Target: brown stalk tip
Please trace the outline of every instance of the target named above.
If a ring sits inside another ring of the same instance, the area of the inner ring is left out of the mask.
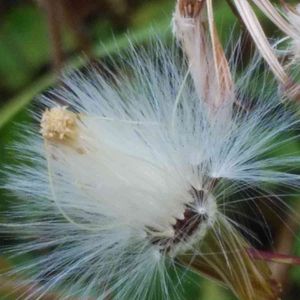
[[[205,0],[179,0],[179,8],[180,14],[184,17],[194,18],[198,16],[200,16],[199,15],[204,4]]]

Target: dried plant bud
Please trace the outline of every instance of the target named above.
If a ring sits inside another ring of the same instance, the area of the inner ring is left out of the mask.
[[[187,17],[193,18],[198,17],[204,4],[205,0],[181,0],[183,1],[179,1],[179,9],[182,16]]]
[[[178,256],[177,258],[183,265],[188,265],[196,271],[201,273],[217,281],[222,284],[229,286],[240,300],[251,300],[255,299],[264,300],[277,300],[282,290],[280,284],[273,280],[271,272],[264,260],[254,260],[247,250],[247,244],[244,239],[238,231],[233,230],[229,223],[224,219],[220,221],[218,228],[218,234],[208,233],[205,238],[205,242],[199,245],[199,254],[197,255],[191,251]],[[209,259],[204,253],[211,253]],[[217,254],[222,252],[227,254],[223,256]],[[222,239],[222,243],[219,243],[220,239]]]
[[[216,29],[212,9],[212,1],[182,0],[178,0],[176,8],[173,17],[173,31],[188,59],[192,76],[197,90],[200,97],[204,97],[206,102],[213,112],[221,106],[227,104],[229,114],[231,114],[231,102],[233,98],[233,87],[231,75],[227,60]]]
[[[66,106],[59,106],[50,109],[46,109],[46,110],[43,114],[41,121],[41,133],[45,139],[61,143],[64,143],[76,140],[78,133],[78,129],[77,124],[78,118],[76,114],[68,110]]]

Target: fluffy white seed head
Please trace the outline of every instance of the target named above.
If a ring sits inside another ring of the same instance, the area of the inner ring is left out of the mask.
[[[9,173],[6,188],[17,194],[21,202],[8,217],[9,224],[1,228],[19,232],[26,243],[16,249],[18,254],[39,252],[29,265],[21,266],[19,271],[31,277],[32,289],[27,299],[36,299],[50,291],[59,291],[61,299],[77,296],[84,300],[94,296],[99,300],[111,295],[118,299],[155,299],[158,286],[165,300],[179,298],[178,289],[170,285],[169,267],[176,270],[177,258],[181,261],[198,257],[213,270],[214,278],[227,283],[234,291],[233,280],[246,290],[235,292],[245,299],[254,299],[257,286],[268,280],[262,274],[258,284],[251,276],[260,272],[254,263],[249,272],[241,272],[250,264],[249,259],[237,254],[228,260],[227,246],[231,245],[230,251],[243,251],[244,243],[239,241],[237,230],[243,227],[228,215],[228,211],[236,210],[235,202],[229,199],[245,188],[262,191],[265,184],[279,183],[297,189],[299,185],[299,176],[287,170],[300,162],[297,156],[274,157],[270,155],[278,146],[291,141],[287,133],[298,126],[298,122],[287,108],[281,104],[276,94],[263,84],[263,79],[251,77],[256,66],[252,66],[236,80],[236,96],[228,103],[237,103],[230,119],[225,101],[212,115],[206,104],[207,91],[196,90],[186,65],[176,63],[176,56],[160,45],[152,48],[150,54],[135,50],[120,64],[111,64],[117,73],[108,70],[106,77],[93,69],[83,73],[74,73],[64,77],[64,86],[43,99],[46,109],[41,119],[41,131],[28,129],[24,130],[25,141],[16,146],[21,160],[30,163],[14,166]],[[68,107],[57,107],[54,98],[60,98]],[[209,250],[217,255],[205,255]],[[208,242],[213,237],[217,242]],[[64,143],[74,139],[75,143]]]

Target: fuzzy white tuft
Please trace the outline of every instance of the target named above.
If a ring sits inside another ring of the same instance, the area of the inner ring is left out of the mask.
[[[266,183],[278,183],[295,188],[299,187],[300,176],[287,171],[300,163],[299,156],[275,157],[272,152],[292,139],[289,134],[299,123],[271,89],[263,84],[264,78],[252,78],[254,65],[236,80],[236,96],[229,104],[236,103],[232,118],[228,118],[226,102],[212,116],[205,99],[207,93],[195,88],[187,66],[178,64],[174,55],[160,45],[155,47],[150,55],[136,50],[119,65],[113,64],[117,76],[108,70],[105,77],[94,70],[84,73],[74,73],[64,78],[64,87],[53,91],[51,96],[44,96],[43,101],[49,110],[43,118],[43,132],[53,129],[50,116],[54,109],[58,118],[70,117],[76,124],[76,138],[70,143],[63,143],[46,134],[44,140],[37,129],[24,131],[25,141],[17,146],[20,159],[29,163],[16,166],[5,173],[9,178],[4,187],[19,195],[21,201],[8,216],[8,222],[1,230],[16,230],[26,242],[15,249],[17,254],[35,253],[33,261],[17,270],[31,277],[31,292],[20,299],[39,299],[48,292],[59,291],[61,299],[74,297],[103,299],[110,294],[117,299],[157,299],[157,287],[161,290],[163,299],[175,299],[180,296],[177,288],[169,285],[170,279],[169,267],[176,269],[176,257],[188,253],[205,257],[202,261],[211,259],[200,249],[208,233],[215,234],[222,248],[221,226],[241,229],[243,225],[231,220],[226,211],[235,210],[235,205],[228,200],[235,193],[246,188],[262,191]],[[248,299],[255,299],[254,289],[247,274],[243,273],[241,281],[250,286]],[[66,104],[68,108],[54,108],[56,98]],[[65,133],[66,126],[60,126],[55,132],[59,139],[61,130]],[[226,260],[228,270],[233,273],[230,261]],[[219,274],[218,278],[226,278],[226,274]],[[238,256],[239,262],[243,268],[243,261]],[[218,255],[226,258],[226,252]]]

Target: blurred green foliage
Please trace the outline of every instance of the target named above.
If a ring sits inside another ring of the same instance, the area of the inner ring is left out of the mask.
[[[35,96],[55,84],[56,77],[49,67],[51,63],[48,32],[44,14],[33,2],[23,1],[10,6],[0,20],[0,168],[14,160],[13,151],[7,151],[7,147],[11,146],[18,138],[15,123],[31,122],[27,112],[28,106]],[[130,15],[129,27],[114,34],[114,25],[111,20],[105,18],[93,21],[90,26],[93,52],[96,57],[101,58],[108,54],[113,55],[128,46],[128,39],[123,33],[127,31],[139,43],[147,43],[151,34],[157,31],[166,33],[165,37],[170,35],[170,22],[174,1],[170,0],[150,1],[140,1],[140,3]],[[227,291],[208,280],[202,279],[195,275],[189,274],[187,282],[185,300],[233,300],[233,296]],[[218,1],[218,8],[216,14],[217,23],[221,30],[223,42],[227,40],[234,22],[234,16],[226,6],[225,1]],[[86,63],[86,58],[82,58],[75,50],[75,43],[72,36],[68,31],[64,31],[64,45],[67,52],[76,55],[69,55],[67,66],[72,68],[81,66]],[[300,268],[294,268],[291,272],[291,285],[296,292],[300,287]],[[8,209],[9,205],[6,195],[0,189],[0,210]],[[0,254],[0,270],[11,263]],[[300,256],[300,241],[298,238],[295,247],[295,252]],[[299,151],[299,145],[292,145],[295,151]],[[272,32],[271,24],[267,22],[268,31]],[[288,300],[299,300],[292,295]],[[0,288],[0,299],[5,299],[1,294]],[[10,197],[10,201],[15,201]]]
[[[0,65],[1,87],[10,92],[24,87],[32,81],[33,74],[43,65],[49,62],[49,50],[47,32],[47,28],[40,10],[36,6],[23,4],[24,5],[19,5],[9,11],[1,21],[0,34],[1,37],[0,42]]]

